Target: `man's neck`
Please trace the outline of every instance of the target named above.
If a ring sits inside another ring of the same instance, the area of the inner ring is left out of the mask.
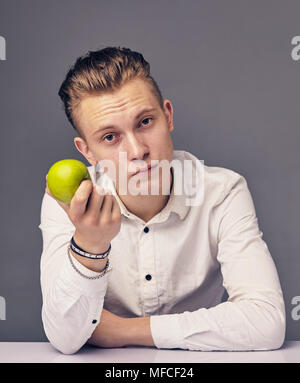
[[[172,190],[173,184],[173,172],[171,169],[171,177],[170,194],[164,195],[165,194],[155,195],[139,195],[135,196],[129,195],[120,195],[119,197],[125,206],[126,206],[127,210],[143,220],[144,222],[148,222],[164,208],[167,204]]]

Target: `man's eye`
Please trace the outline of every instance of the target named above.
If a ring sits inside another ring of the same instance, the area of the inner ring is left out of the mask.
[[[106,141],[111,142],[112,141],[114,136],[116,135],[113,134],[109,134],[107,135],[102,139],[104,140],[108,140]]]
[[[142,123],[142,124],[146,121],[152,120],[152,118],[147,118],[143,120]],[[146,123],[146,126],[150,124],[148,123]]]
[[[103,139],[105,141],[110,142],[114,141],[115,135],[116,134],[110,134],[106,135]],[[151,123],[148,121],[154,120],[151,118],[144,118],[146,119],[142,120],[141,124],[144,126],[147,126]]]

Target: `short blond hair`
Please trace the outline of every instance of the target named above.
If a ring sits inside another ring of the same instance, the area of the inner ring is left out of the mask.
[[[64,81],[61,85],[58,93],[63,103],[65,113],[69,121],[75,130],[82,136],[76,114],[76,109],[81,100],[91,94],[98,94],[104,92],[116,90],[129,81],[136,78],[140,78],[150,85],[151,90],[157,99],[159,105],[163,110],[163,100],[161,92],[156,82],[150,74],[150,64],[146,61],[141,53],[133,51],[128,48],[112,47],[108,47],[95,51],[90,51],[86,54],[77,58],[76,62],[69,70]]]

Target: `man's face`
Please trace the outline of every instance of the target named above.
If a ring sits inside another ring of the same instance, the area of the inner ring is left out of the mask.
[[[118,192],[119,168],[119,152],[126,153],[127,168],[120,171],[126,172],[127,182],[131,180],[141,182],[145,177],[149,180],[155,169],[150,172],[141,173],[134,175],[139,168],[134,165],[150,165],[153,160],[166,160],[171,162],[173,157],[173,146],[170,133],[173,129],[173,108],[170,100],[164,100],[164,110],[160,108],[159,104],[149,85],[141,79],[134,79],[116,91],[99,95],[92,95],[82,100],[78,107],[78,122],[85,138],[76,137],[74,141],[77,148],[93,166],[99,161],[110,160],[115,164],[116,172],[116,187]]]

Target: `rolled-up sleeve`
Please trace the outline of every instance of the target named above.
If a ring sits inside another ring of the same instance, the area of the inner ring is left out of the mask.
[[[110,273],[106,273],[103,277],[92,279],[85,278],[74,270],[68,257],[68,246],[75,229],[64,211],[53,198],[45,194],[42,202],[41,213],[41,222],[39,226],[42,232],[43,242],[43,248],[40,265],[40,277],[43,303],[42,308],[42,321],[46,335],[52,345],[61,352],[67,354],[72,354],[78,351],[88,340],[99,322]],[[99,274],[85,267],[73,257],[73,263],[80,272],[89,277],[95,277]]]
[[[280,348],[284,342],[286,326],[286,318],[284,301],[279,279],[275,264],[260,231],[252,198],[244,177],[239,176],[226,193],[221,203],[216,207],[214,212],[218,226],[218,246],[217,259],[220,264],[223,280],[223,284],[228,294],[228,300],[210,308],[201,308],[193,312],[186,311],[182,313],[158,316],[152,316],[150,320],[151,330],[155,345],[159,348],[178,348],[207,351],[218,350],[238,351],[249,350],[270,350]]]

